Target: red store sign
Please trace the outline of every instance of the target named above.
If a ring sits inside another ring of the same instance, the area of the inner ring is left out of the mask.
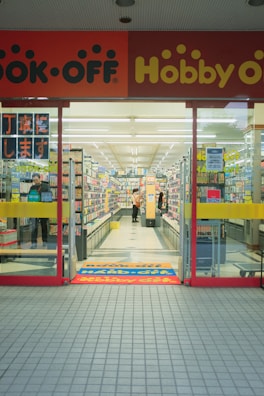
[[[51,98],[150,98],[154,97],[186,99],[209,98],[264,99],[264,32],[81,32],[39,31],[35,32],[15,31],[2,31],[0,49],[0,98],[46,97]]]

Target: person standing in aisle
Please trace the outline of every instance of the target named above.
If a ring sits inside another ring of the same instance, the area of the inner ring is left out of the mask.
[[[132,190],[132,222],[138,222],[137,218],[138,214],[138,210],[140,206],[140,197],[139,190],[140,189],[136,188]]]
[[[162,210],[164,202],[164,193],[162,192],[160,192],[158,200],[158,208],[160,211],[160,215],[162,215]]]
[[[40,221],[41,226],[42,236],[43,247],[47,247],[48,235],[48,218],[32,218],[31,220],[32,224],[31,239],[32,246],[31,244],[31,249],[36,249],[37,247],[38,229],[38,225]],[[30,188],[28,196],[29,195],[38,195],[37,199],[35,200],[40,201],[41,201],[41,193],[44,192],[49,192],[50,188],[48,184],[44,182],[41,182],[40,175],[39,173],[33,173],[32,178],[33,183],[34,183]]]

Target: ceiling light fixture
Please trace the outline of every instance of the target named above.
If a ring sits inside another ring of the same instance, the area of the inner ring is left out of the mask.
[[[76,122],[80,123],[85,122],[106,123],[110,123],[113,122],[117,123],[121,122],[120,123],[126,122],[124,123],[128,123],[132,120],[129,118],[63,118],[62,121],[65,122]],[[52,118],[51,117],[50,122],[58,122],[58,118]]]
[[[251,6],[259,6],[264,5],[264,0],[248,0],[248,4]]]
[[[120,6],[121,7],[126,7],[133,6],[135,4],[135,0],[115,0],[116,5]]]
[[[161,118],[135,118],[134,120],[137,124],[137,122],[146,123],[176,123],[193,122],[193,120],[192,119],[182,118],[183,119],[177,118],[170,118],[172,119],[165,118],[167,119]],[[196,120],[198,121],[196,122],[213,123],[232,123],[236,122],[236,119],[230,118],[205,118],[201,118]]]
[[[120,17],[119,20],[121,23],[126,24],[130,23],[132,20],[132,18],[127,16],[123,16],[125,17]]]
[[[109,130],[110,129],[104,128],[99,128],[101,129],[93,128],[89,129],[83,128],[66,128],[65,127],[64,132],[84,132],[82,133],[91,132],[108,132]]]
[[[66,138],[78,138],[80,137],[89,139],[92,138],[131,138],[132,136],[133,135],[125,134],[91,134],[87,135],[83,134],[64,134],[63,136],[64,140]],[[54,137],[58,137],[58,134],[53,134],[50,136]]]
[[[192,138],[192,135],[181,135],[177,134],[171,135],[167,135],[163,134],[165,135],[136,135],[136,137],[141,138],[175,138]],[[200,138],[202,137],[207,138],[216,138],[216,136],[215,134],[209,135],[204,134],[200,135],[198,133],[197,137]]]
[[[192,134],[192,129],[157,129],[158,132],[191,132]],[[201,129],[197,129],[197,132],[201,132],[203,130]]]
[[[131,141],[127,142],[121,141],[114,142],[112,141],[106,141],[106,143],[111,145],[112,144],[114,143],[115,145],[118,144],[122,145],[127,144],[134,145],[138,146],[139,143],[137,142]],[[180,144],[180,142],[178,141],[170,142],[172,141],[153,141],[151,144],[165,145]],[[149,141],[142,141],[141,140],[140,145],[149,145],[150,143]],[[193,142],[189,142],[190,145]]]

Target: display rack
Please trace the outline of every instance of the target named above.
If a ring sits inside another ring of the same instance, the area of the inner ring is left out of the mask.
[[[207,169],[206,148],[198,148],[197,151],[197,202],[203,203],[210,202],[224,202],[225,198],[225,175],[224,170],[221,171],[211,171]],[[222,168],[224,169],[224,161],[222,161]]]
[[[170,174],[168,178],[167,188],[168,194],[168,216],[172,219],[176,220],[178,224],[180,221],[180,193],[181,179],[180,166],[180,162],[177,162],[174,167],[174,168],[170,170]]]
[[[63,151],[62,175],[62,195],[63,201],[69,201],[69,187],[70,183],[69,176],[69,160],[72,159],[74,164],[75,184],[75,227],[76,245],[78,260],[86,259],[86,244],[85,240],[86,236],[84,231],[88,220],[86,215],[88,211],[89,202],[86,193],[88,186],[85,174],[85,161],[83,149],[68,149]],[[57,173],[50,173],[50,185],[54,198],[57,199]],[[63,237],[64,243],[67,243],[69,232],[69,218],[63,218]],[[57,219],[50,219],[50,238],[53,239],[57,236]],[[57,160],[55,152],[53,157],[51,154],[51,159]]]

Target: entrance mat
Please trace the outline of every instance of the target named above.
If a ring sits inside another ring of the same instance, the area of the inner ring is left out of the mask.
[[[151,262],[145,263],[138,263],[129,262],[131,263],[125,262],[84,262],[82,268],[133,268],[166,268],[171,269],[172,267],[170,263],[155,263]]]
[[[166,275],[169,276],[176,275],[173,269],[159,269],[131,268],[115,269],[113,268],[82,268],[77,272],[80,274],[85,275],[83,274],[96,275],[106,275],[108,276],[115,275],[134,276],[132,275],[141,276],[162,276]]]
[[[144,285],[142,284],[178,285],[181,283],[170,263],[134,263],[120,262],[116,263],[110,262],[85,262],[74,279],[72,280],[71,284],[139,284]]]

